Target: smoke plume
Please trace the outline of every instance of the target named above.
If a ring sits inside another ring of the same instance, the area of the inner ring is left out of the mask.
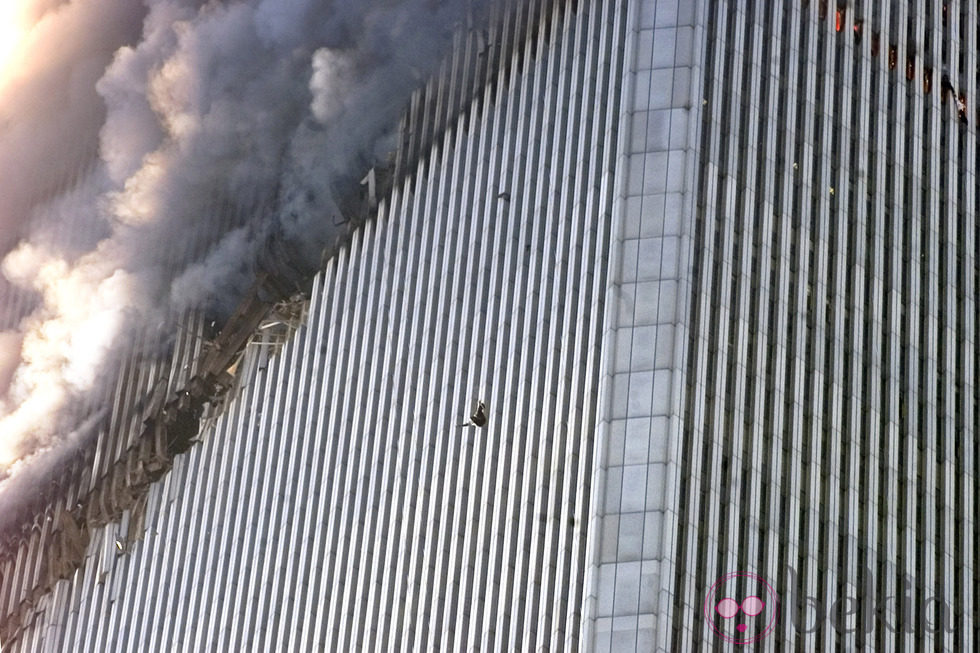
[[[273,233],[307,265],[316,265],[322,246],[334,233],[339,200],[335,190],[372,164],[380,143],[386,143],[413,90],[431,73],[451,42],[452,34],[477,7],[466,0],[226,0],[30,0],[19,3],[16,45],[0,59],[0,435],[0,476],[11,476],[41,452],[70,446],[71,406],[111,377],[111,355],[136,334],[192,306],[227,312],[250,281],[261,247]]]

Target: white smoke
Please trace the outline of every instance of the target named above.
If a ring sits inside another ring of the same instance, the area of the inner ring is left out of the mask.
[[[414,88],[433,70],[463,19],[477,8],[472,0],[237,0],[202,2],[191,0],[37,0],[25,3],[26,34],[7,69],[15,71],[0,89],[0,198],[0,271],[7,281],[33,292],[33,304],[19,311],[0,305],[17,323],[0,323],[0,476],[39,451],[60,445],[58,416],[105,378],[109,353],[146,325],[190,306],[223,306],[244,285],[263,240],[273,232],[312,263],[334,228],[336,186],[370,165],[377,143],[388,136]]]

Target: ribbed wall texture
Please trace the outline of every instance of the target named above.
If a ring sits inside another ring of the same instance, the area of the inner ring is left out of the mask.
[[[581,648],[612,651],[775,650],[975,650],[977,642],[977,356],[974,343],[978,265],[978,7],[970,2],[571,0],[498,4],[492,30],[464,35],[440,74],[417,96],[404,122],[392,193],[319,274],[309,303],[284,307],[255,334],[237,368],[237,384],[224,415],[206,420],[201,443],[174,460],[174,469],[116,524],[100,525],[109,510],[90,509],[94,529],[82,569],[39,597],[33,588],[47,571],[38,552],[73,525],[56,508],[0,566],[0,610],[30,615],[9,650],[555,650]],[[111,434],[100,441],[85,487],[97,488],[132,441],[126,409],[161,373],[134,361],[119,380]],[[204,326],[197,317],[165,365],[171,381],[192,372]],[[723,619],[714,610],[720,599],[765,598],[763,613]],[[480,399],[490,413],[487,428],[460,427]]]
[[[737,642],[735,623],[746,620],[766,651],[784,644],[799,650],[974,650],[978,649],[976,541],[978,389],[976,331],[978,252],[978,5],[973,0],[894,2],[705,2],[704,72],[692,278],[680,472],[673,496],[680,522],[670,548],[676,561],[667,650],[736,649],[710,628],[701,612],[713,582],[735,571],[761,576],[780,595],[779,620],[768,634],[749,617],[710,620]],[[727,587],[741,597],[753,584],[745,577]]]
[[[489,34],[470,33],[413,108],[408,125],[438,135],[410,168],[372,219],[325,265],[297,332],[283,344],[253,339],[238,367],[239,387],[223,416],[207,422],[199,445],[175,459],[173,470],[148,492],[144,539],[130,542],[126,521],[95,529],[82,569],[38,601],[33,624],[8,645],[16,651],[380,650],[514,650],[575,648],[581,635],[603,325],[626,8],[622,2],[515,2]],[[485,57],[499,58],[491,78],[472,90],[473,101],[446,124],[447,107],[422,98],[460,96],[454,84],[475,82],[465,71]],[[462,427],[478,399],[487,403],[487,428]]]

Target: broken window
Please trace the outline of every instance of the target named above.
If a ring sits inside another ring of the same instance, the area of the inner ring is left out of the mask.
[[[964,125],[968,123],[968,105],[965,93],[958,93],[951,83],[948,70],[944,64],[941,73],[935,70],[935,64],[930,55],[931,50],[929,43],[930,34],[926,33],[925,38],[922,87],[924,94],[931,94],[934,75],[941,75],[940,88],[941,103],[945,104],[947,92],[950,93],[955,103],[959,119]],[[842,32],[846,24],[846,3],[837,1],[835,5],[834,27],[836,32]],[[916,71],[916,54],[914,46],[907,49],[905,64],[905,74],[908,81],[914,80]],[[877,57],[881,46],[881,35],[879,30],[875,29],[877,23],[872,23],[870,50],[873,57]],[[888,69],[895,70],[898,66],[898,43],[892,43],[887,46]],[[852,27],[856,44],[863,41],[864,19],[855,18]],[[818,14],[821,19],[827,18],[829,0],[818,0]],[[943,23],[947,23],[948,5],[944,2],[942,6],[942,15]],[[914,11],[909,17],[909,33],[911,38],[914,31],[912,27],[914,16]],[[897,28],[898,14],[892,14],[893,28]],[[810,6],[809,0],[801,0],[804,7]],[[980,107],[976,109],[978,122],[980,122]],[[943,48],[942,52],[944,62],[948,53]],[[963,57],[961,54],[961,66]]]

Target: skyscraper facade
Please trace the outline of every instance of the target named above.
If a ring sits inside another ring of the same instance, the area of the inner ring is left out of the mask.
[[[575,650],[626,651],[894,649],[973,650],[977,642],[975,301],[978,269],[978,7],[969,2],[538,0],[494,4],[488,29],[463,30],[439,72],[415,95],[401,125],[399,151],[371,216],[331,249],[309,292],[258,309],[247,301],[216,339],[200,315],[189,323],[166,361],[136,361],[122,368],[108,418],[83,468],[0,549],[0,640],[6,650]],[[224,342],[237,342],[221,384],[189,434],[180,418]]]
[[[618,3],[521,2],[494,4],[488,29],[464,30],[439,73],[415,95],[403,121],[399,150],[391,169],[364,177],[379,195],[376,215],[354,229],[328,256],[307,297],[286,299],[260,317],[247,301],[216,340],[207,338],[200,321],[186,324],[168,365],[134,364],[113,405],[114,414],[91,463],[96,471],[8,550],[3,574],[4,650],[383,650],[573,648],[581,645],[586,580],[605,310],[628,6]],[[219,408],[208,407],[194,441],[175,447],[175,434],[184,434],[181,402],[194,403],[193,379],[203,379],[229,336],[248,331],[240,356],[220,369],[235,379]],[[469,424],[481,402],[486,424]]]
[[[689,233],[691,260],[683,382],[673,387],[682,396],[673,489],[676,529],[668,535],[673,578],[662,582],[671,592],[670,631],[658,633],[669,650],[688,650],[720,636],[791,642],[805,650],[904,649],[969,650],[977,647],[976,503],[977,499],[976,323],[977,243],[978,6],[968,2],[803,2],[703,4],[702,8],[700,124],[693,143],[698,161]],[[718,630],[704,628],[702,613],[715,581],[737,572],[753,572],[780,602],[778,620],[743,635],[725,625],[745,618],[714,618]]]

